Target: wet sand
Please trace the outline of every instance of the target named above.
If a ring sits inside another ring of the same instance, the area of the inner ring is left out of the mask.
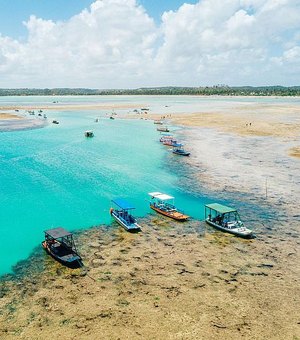
[[[234,201],[241,209],[257,235],[256,239],[244,240],[225,233],[218,232],[198,221],[177,223],[153,213],[141,220],[142,233],[130,234],[115,225],[110,229],[100,226],[76,234],[76,240],[87,268],[79,270],[69,270],[56,263],[38,247],[29,261],[20,263],[16,268],[17,277],[14,281],[9,278],[0,285],[0,339],[44,339],[55,337],[67,339],[300,339],[299,295],[300,272],[299,237],[300,163],[298,158],[289,155],[290,150],[298,150],[299,141],[297,113],[292,109],[284,115],[284,109],[277,111],[273,106],[274,113],[270,109],[252,117],[246,108],[232,115],[227,112],[213,113],[210,118],[206,113],[194,113],[189,116],[172,115],[172,122],[182,126],[182,130],[176,130],[176,136],[186,142],[186,148],[192,152],[190,158],[179,158],[178,165],[183,171],[183,185],[196,192],[200,190],[215,194],[218,199],[222,198]],[[251,203],[259,206],[271,214],[260,214],[251,208]],[[137,118],[157,118],[157,115],[146,114]]]
[[[0,132],[11,131],[22,130],[39,128],[43,127],[48,124],[47,120],[42,118],[40,119],[36,117],[30,117],[32,116],[27,117],[23,115],[12,113],[1,113],[0,111]]]

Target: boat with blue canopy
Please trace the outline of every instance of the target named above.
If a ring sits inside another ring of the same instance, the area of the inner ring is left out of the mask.
[[[253,231],[245,227],[236,209],[223,205],[215,203],[205,205],[205,221],[210,225],[220,230],[242,237],[249,238],[253,236]]]
[[[176,143],[176,142],[172,145],[173,147],[173,151],[171,151],[175,154],[177,154],[183,156],[189,156],[190,154],[190,152],[185,151],[183,147],[183,144],[179,143]]]
[[[130,203],[124,199],[122,198],[118,198],[111,201],[118,208],[111,208],[110,211],[111,216],[126,230],[131,232],[140,231],[141,228],[136,219],[130,212],[136,208]]]

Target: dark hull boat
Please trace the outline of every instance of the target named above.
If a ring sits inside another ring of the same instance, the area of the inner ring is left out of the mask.
[[[190,154],[190,152],[186,152],[185,150],[181,149],[174,149],[173,152],[175,154],[183,156],[189,156]]]
[[[59,227],[45,231],[45,240],[41,243],[46,252],[50,255],[56,260],[62,264],[70,268],[78,268],[82,266],[82,259],[78,253],[74,242],[72,233],[71,233],[64,229]]]
[[[173,143],[173,151],[171,151],[175,154],[183,156],[189,156],[190,154],[190,152],[185,151],[183,147],[183,144],[179,143],[175,143],[177,142]]]

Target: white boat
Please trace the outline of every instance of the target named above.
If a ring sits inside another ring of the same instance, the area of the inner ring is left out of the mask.
[[[110,209],[110,213],[113,218],[126,230],[132,232],[140,231],[141,228],[136,219],[130,212],[131,210],[135,209],[135,207],[125,200],[121,198],[116,199],[112,200],[112,203],[118,207],[117,209],[113,208]]]
[[[210,225],[220,230],[242,237],[249,238],[253,236],[253,231],[245,227],[236,209],[232,208],[216,203],[214,203],[205,205],[205,221]]]
[[[158,126],[157,131],[163,132],[167,132],[171,131],[167,128],[169,127],[161,126],[163,127],[159,127]]]

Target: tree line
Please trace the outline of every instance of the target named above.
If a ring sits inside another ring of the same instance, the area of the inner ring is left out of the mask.
[[[4,88],[0,89],[0,96],[52,96],[75,95],[205,95],[209,96],[211,95],[234,96],[300,96],[300,86],[285,87],[281,86],[272,86],[254,87],[250,86],[238,87],[232,87],[225,85],[215,85],[217,86],[205,87],[158,87],[131,89],[100,89],[78,88],[54,88],[50,89],[46,88],[42,89],[34,88],[25,88],[9,89]]]

